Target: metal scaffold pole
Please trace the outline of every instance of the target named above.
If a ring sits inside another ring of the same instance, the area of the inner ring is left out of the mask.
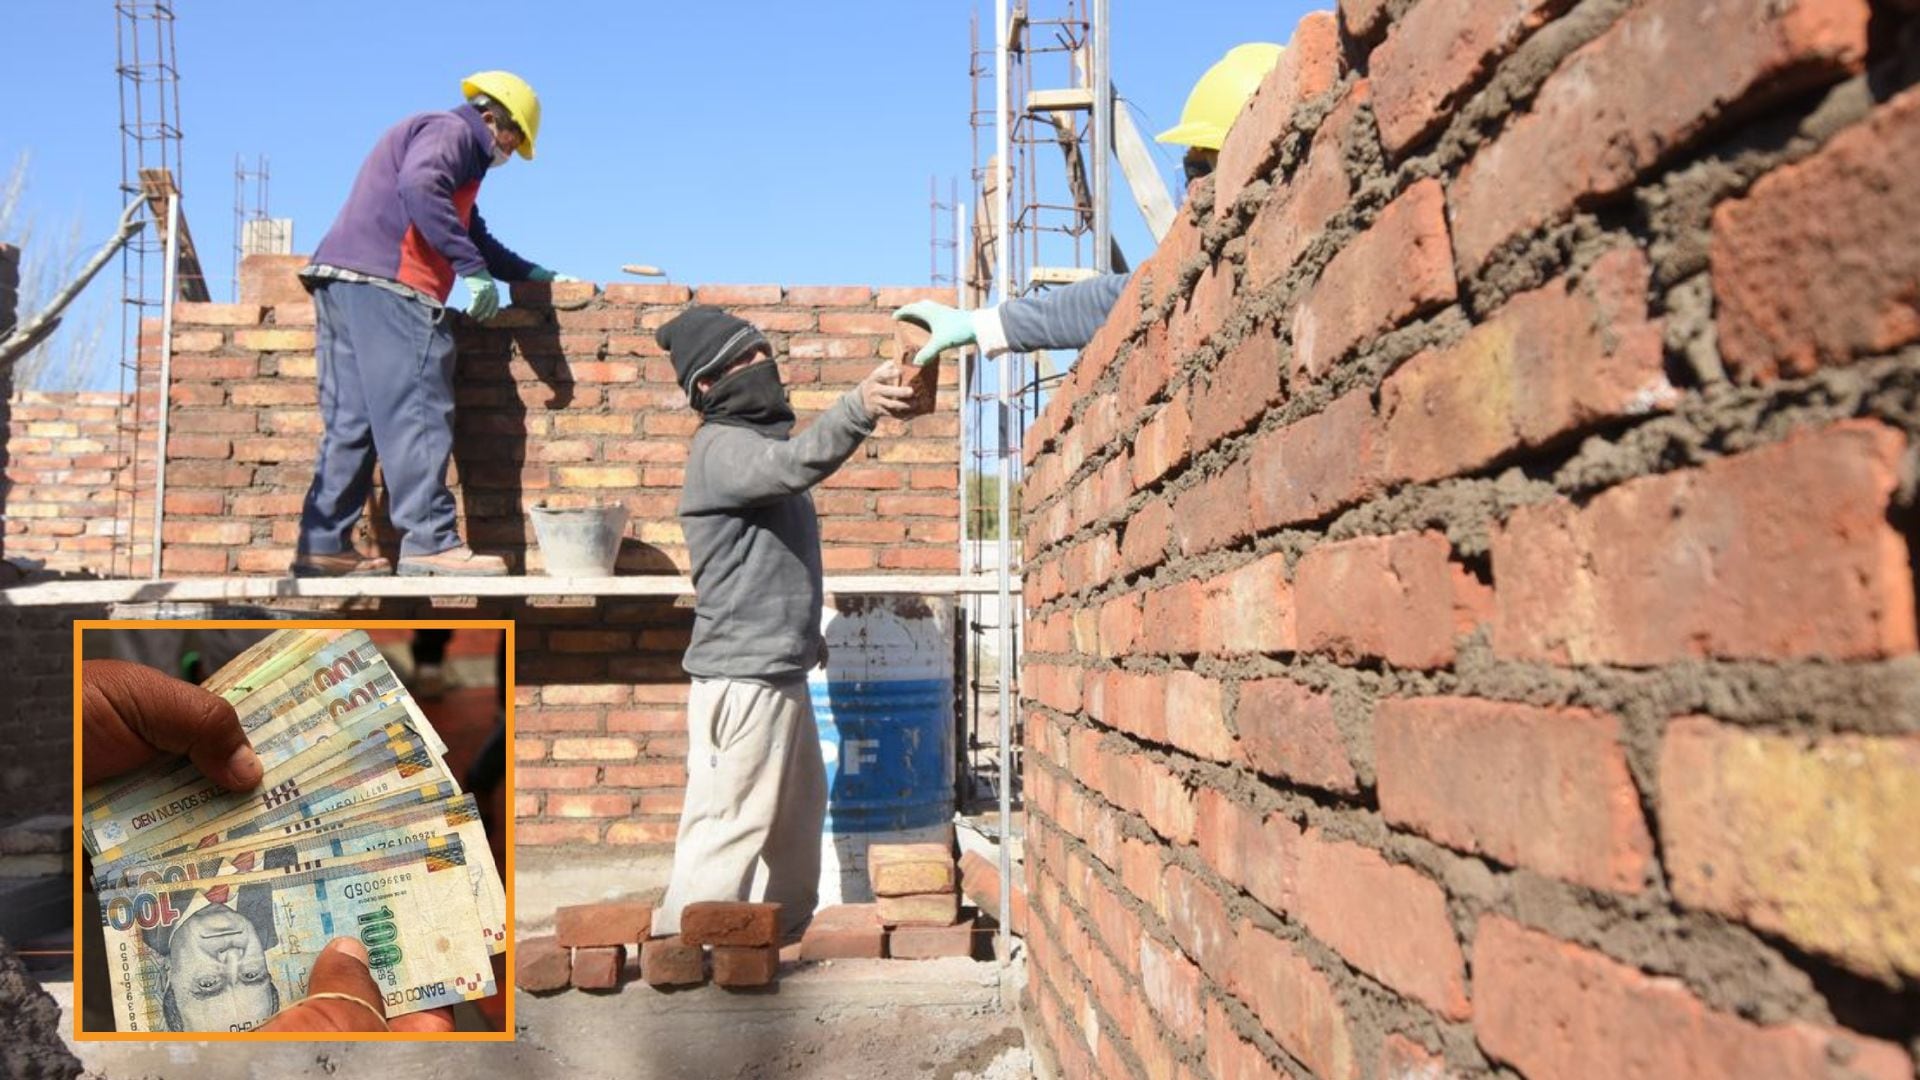
[[[1012,480],[1010,418],[1012,406],[1011,368],[1018,358],[1009,354],[998,358],[998,448],[1000,459],[998,494],[999,601],[1000,607],[998,642],[1000,672],[998,692],[999,843],[997,858],[999,877],[999,916],[996,943],[1001,975],[1001,992],[1005,994],[1011,946],[1009,927],[1012,912],[1011,801],[1013,758],[1011,743],[1011,665],[1015,654],[1012,629],[1010,485]],[[1009,0],[998,0],[996,20],[996,250],[995,291],[1000,302],[1011,299],[1008,228],[1010,123],[1009,108]]]

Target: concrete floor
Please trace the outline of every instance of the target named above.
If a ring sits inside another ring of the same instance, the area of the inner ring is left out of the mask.
[[[82,1041],[73,1047],[91,1072],[114,1078],[150,1076],[224,1080],[374,1076],[382,1078],[494,1075],[561,1080],[636,1078],[643,1080],[815,1076],[840,1080],[891,1080],[904,1077],[1018,1079],[1032,1075],[1014,1011],[1001,1009],[1000,969],[992,963],[949,958],[936,961],[843,961],[785,966],[777,985],[764,992],[736,993],[709,986],[668,994],[640,983],[630,960],[628,983],[618,993],[517,994],[514,1043],[153,1044]],[[588,857],[529,851],[516,861],[516,928],[525,937],[550,931],[553,907],[562,904],[659,894],[668,868],[665,858],[595,853]],[[40,976],[71,1021],[72,983],[46,972]],[[1015,956],[1006,999],[1016,1000],[1025,965]]]

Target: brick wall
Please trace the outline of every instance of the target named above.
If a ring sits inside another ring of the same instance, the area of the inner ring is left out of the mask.
[[[5,558],[59,572],[109,573],[129,505],[118,493],[126,481],[127,453],[118,434],[126,397],[114,392],[23,392],[11,399],[5,469],[8,491],[0,505],[5,521]]]
[[[891,333],[890,310],[910,298],[950,295],[950,290],[852,287],[708,286],[565,284],[515,288],[515,305],[483,327],[461,321],[453,487],[465,536],[476,549],[506,555],[517,568],[541,566],[525,505],[545,498],[560,503],[598,498],[624,502],[631,514],[623,571],[684,571],[686,556],[675,513],[687,445],[698,418],[685,406],[653,331],[693,300],[727,308],[759,325],[774,342],[802,425],[871,371]],[[173,575],[282,573],[293,555],[301,503],[311,478],[320,432],[315,383],[313,313],[309,301],[270,305],[181,304],[176,308],[163,568]],[[817,491],[828,572],[952,572],[958,565],[957,373],[946,366],[937,412],[909,422],[885,421],[852,461]],[[384,533],[377,538],[390,555],[397,545]]]
[[[1027,437],[1025,731],[1033,1008],[1048,1052],[1066,1076],[1911,1076],[1920,1042],[1920,896],[1912,824],[1920,810],[1912,483],[1920,385],[1920,107],[1912,5],[1849,0],[1696,4],[1688,0],[1341,0],[1339,12],[1309,15],[1171,231]]]

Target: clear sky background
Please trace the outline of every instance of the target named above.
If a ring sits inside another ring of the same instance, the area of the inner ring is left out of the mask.
[[[310,252],[328,227],[374,137],[405,114],[457,104],[459,78],[477,69],[506,68],[525,76],[543,98],[539,158],[498,168],[485,182],[479,203],[495,234],[526,257],[595,282],[639,280],[620,273],[621,263],[656,263],[682,283],[925,284],[930,272],[929,178],[958,181],[965,202],[971,165],[969,20],[977,11],[984,45],[991,42],[995,5],[974,0],[849,0],[827,3],[494,2],[174,0],[184,154],[184,206],[216,300],[230,298],[235,156],[269,159],[271,215],[295,219],[295,251]],[[46,238],[78,229],[74,266],[110,233],[121,204],[114,3],[110,0],[7,0],[0,24],[15,101],[0,129],[0,180],[27,153],[27,185],[18,219]],[[1173,125],[1193,79],[1236,42],[1285,39],[1311,4],[1296,0],[1112,0],[1112,76],[1148,134]],[[74,321],[108,319],[105,349],[117,352],[118,266],[92,284]],[[1115,233],[1135,263],[1151,252],[1146,231],[1115,173]],[[1179,154],[1161,147],[1162,174],[1178,199]],[[1037,15],[1066,10],[1066,0],[1030,0]],[[118,381],[110,365],[83,381],[105,388]],[[983,107],[991,109],[991,78],[982,81]]]

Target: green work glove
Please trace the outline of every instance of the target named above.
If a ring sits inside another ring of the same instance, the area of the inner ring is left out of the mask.
[[[467,311],[468,316],[477,320],[488,320],[499,311],[500,303],[497,285],[491,275],[483,272],[478,274],[463,276],[462,280],[472,296]]]
[[[928,300],[919,300],[898,309],[892,315],[895,320],[914,323],[929,329],[931,337],[928,343],[918,351],[914,359],[916,365],[924,365],[945,349],[974,343],[976,339],[971,313]]]
[[[559,282],[566,283],[579,282],[581,279],[569,275],[561,274],[544,267],[536,265],[528,274],[528,280],[537,283]]]

